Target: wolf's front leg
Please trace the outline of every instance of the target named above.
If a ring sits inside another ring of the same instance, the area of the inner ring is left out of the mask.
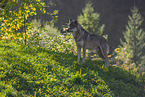
[[[86,46],[83,46],[83,60],[81,61],[85,62],[86,54]]]
[[[77,46],[77,50],[78,58],[77,62],[80,62],[81,51],[81,47],[79,46]]]

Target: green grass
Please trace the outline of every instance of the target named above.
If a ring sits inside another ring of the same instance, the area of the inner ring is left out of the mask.
[[[82,97],[86,96],[101,97],[143,97],[144,95],[144,87],[143,78],[142,78],[127,71],[118,67],[110,66],[108,69],[104,68],[104,64],[103,64],[102,60],[94,61],[88,60],[84,63],[77,63],[77,56],[71,53],[67,54],[59,52],[55,52],[41,47],[36,47],[29,45],[30,46],[21,45],[11,42],[5,43],[0,41],[0,96],[3,97],[7,96],[8,97],[20,97],[24,96],[46,97],[50,96],[51,97],[64,97],[62,96],[71,97]]]

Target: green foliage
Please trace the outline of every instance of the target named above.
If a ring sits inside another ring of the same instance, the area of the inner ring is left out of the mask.
[[[60,52],[64,52],[66,53],[71,52],[75,54],[76,54],[76,46],[73,39],[71,34],[62,35],[57,28],[52,25],[54,24],[44,23],[46,24],[42,27],[40,22],[39,20],[37,21],[38,20],[33,20],[31,23],[33,24],[27,32],[29,33],[28,36],[28,43],[35,46],[44,47],[49,48],[47,49],[52,50]]]
[[[45,5],[43,2],[35,0],[30,0],[32,1],[27,0],[20,2],[17,1],[17,0],[13,0],[8,2],[7,3],[4,9],[2,10],[1,11],[0,23],[2,23],[1,34],[5,32],[4,31],[8,32],[7,31],[11,32],[19,29],[20,29],[20,27],[24,26],[24,18],[26,19],[30,16],[28,15],[34,16],[32,15],[36,15],[36,6],[41,9],[42,12],[45,13],[45,10],[42,10],[41,6],[42,7],[46,6]],[[31,3],[34,2],[34,4]],[[26,25],[28,25],[27,23]]]
[[[129,51],[131,50],[126,47],[119,46],[119,47],[115,49],[114,54],[113,56],[116,63],[114,64],[118,65],[123,68],[127,70],[132,71],[135,73],[137,73],[136,63],[135,65],[132,61],[133,56],[131,51]]]
[[[52,49],[42,47],[38,47],[33,45],[26,45],[22,44],[20,45],[14,42],[8,42],[0,41],[0,82],[1,80],[0,89],[0,96],[13,96],[17,97],[36,96],[36,97],[41,96],[67,96],[65,97],[71,96],[75,96],[73,97],[80,96],[111,97],[115,97],[119,96],[123,97],[127,96],[134,97],[141,97],[144,95],[143,86],[144,86],[142,78],[120,68],[116,67],[109,67],[109,69],[104,68],[102,61],[93,61],[89,60],[85,63],[76,63],[77,56],[71,53],[66,53],[55,51]]]
[[[58,35],[59,37],[60,33],[59,31],[56,27],[55,28],[53,24],[45,24],[43,28],[42,29],[42,35],[45,36],[57,36]]]
[[[103,23],[103,25],[99,27],[100,14],[99,13],[95,13],[91,3],[87,3],[84,9],[83,10],[83,15],[82,13],[79,17],[78,15],[78,20],[79,22],[84,28],[85,29],[89,32],[93,34],[95,34],[102,35],[104,30],[104,26],[105,27]]]
[[[144,38],[145,36],[145,34],[142,28],[141,30],[141,27],[140,27],[143,21],[143,20],[136,7],[135,7],[131,10],[132,14],[130,17],[129,15],[129,19],[128,24],[126,27],[126,31],[122,34],[124,34],[124,39],[125,39],[124,43],[121,39],[122,45],[123,46],[121,46],[117,49],[116,50],[116,55],[117,53],[116,59],[117,59],[116,61],[118,62],[117,65],[121,65],[126,68],[128,68],[128,70],[133,70],[135,74],[136,73],[138,72],[143,74],[144,70],[141,71],[141,68],[144,68],[143,58],[141,57],[143,57],[143,53],[142,52],[145,47],[145,43],[144,42],[145,38]]]
[[[55,19],[56,21],[58,11],[56,10],[55,10],[51,13],[47,12],[46,14],[46,9],[47,7],[44,1],[42,0],[21,0],[23,1],[15,0],[10,0],[12,1],[8,1],[5,6],[3,10],[2,8],[0,11],[0,39],[2,39],[6,37],[6,38],[8,38],[6,39],[11,41],[13,39],[15,41],[16,41],[14,37],[12,36],[18,35],[14,33],[19,32],[21,32],[21,37],[20,36],[16,38],[22,38],[21,40],[24,41],[25,39],[25,45],[26,43],[26,38],[28,37],[27,35],[28,33],[26,31],[27,29],[28,31],[31,25],[32,24],[28,22],[29,15],[30,16],[38,16],[36,12],[36,7],[38,11],[39,10],[40,10],[40,14],[45,14],[54,15],[52,20],[49,22],[52,23]],[[12,35],[14,34],[15,34],[16,35]],[[26,34],[23,34],[24,33]]]
[[[127,29],[125,33],[124,31],[124,36],[126,44],[122,43],[122,45],[127,45],[129,49],[133,50],[133,59],[136,64],[138,64],[140,63],[139,60],[140,62],[139,58],[140,59],[139,57],[141,57],[142,51],[144,47],[144,37],[145,35],[143,29],[140,28],[141,24],[142,24],[143,20],[140,14],[139,13],[137,8],[136,7],[130,11],[132,11],[132,15],[130,16],[129,17],[128,26],[125,28]]]

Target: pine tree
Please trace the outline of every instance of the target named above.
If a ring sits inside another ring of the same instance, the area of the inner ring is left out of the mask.
[[[124,35],[125,42],[122,41],[122,46],[125,48],[129,49],[130,53],[131,53],[132,57],[130,61],[134,63],[135,63],[136,67],[138,70],[139,71],[144,64],[143,61],[142,56],[143,58],[143,54],[142,52],[145,47],[145,42],[144,44],[145,36],[145,32],[144,32],[142,28],[141,30],[141,25],[143,21],[143,20],[140,13],[138,12],[138,8],[135,7],[131,10],[132,14],[133,15],[129,16],[128,26],[127,24],[126,29],[127,30],[123,33]]]
[[[87,3],[84,9],[82,10],[83,14],[82,13],[79,17],[78,15],[78,20],[81,25],[83,25],[84,29],[93,34],[95,34],[102,35],[104,30],[104,23],[103,25],[99,27],[100,14],[99,13],[95,13],[94,10],[94,8],[93,8],[91,3]]]

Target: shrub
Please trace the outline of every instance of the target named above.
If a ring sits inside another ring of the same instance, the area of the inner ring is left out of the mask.
[[[41,24],[39,20],[37,21],[38,20],[34,20],[33,19],[32,24],[30,28],[27,32],[29,33],[28,36],[29,37],[27,41],[28,41],[29,45],[33,45],[41,47],[45,47],[49,49],[49,50],[60,51],[58,52],[63,52],[67,53],[72,52],[76,53],[76,46],[73,39],[71,34],[65,34],[67,35],[60,34],[60,32],[57,28],[52,25],[54,24],[51,24],[45,23],[44,26],[41,26]]]

